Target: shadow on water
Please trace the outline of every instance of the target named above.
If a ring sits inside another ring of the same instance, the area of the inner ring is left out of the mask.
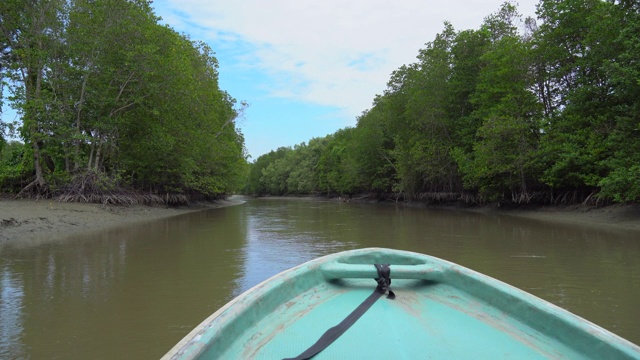
[[[27,246],[14,244],[0,247],[0,358],[61,358],[68,359],[101,358],[109,359],[158,358],[201,321],[235,296],[277,273],[316,257],[339,251],[364,247],[389,247],[425,253],[455,262],[514,285],[561,306],[635,342],[640,343],[639,313],[635,309],[640,294],[640,245],[638,232],[611,230],[463,211],[422,209],[392,205],[380,205],[311,200],[262,199],[249,201],[243,205],[186,214],[172,218],[73,237],[57,242],[42,242]]]
[[[228,301],[235,289],[230,280],[242,273],[241,252],[245,227],[235,225],[223,209],[146,223],[142,226],[129,226],[30,247],[3,247],[0,259],[2,290],[0,301],[0,358],[14,358],[24,356],[34,358],[147,358],[158,357],[197,323]],[[209,225],[227,223],[224,227]]]

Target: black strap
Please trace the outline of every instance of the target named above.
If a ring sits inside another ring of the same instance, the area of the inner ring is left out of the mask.
[[[284,360],[306,360],[311,358],[326,348],[331,344],[352,326],[375,302],[379,298],[388,291],[387,298],[394,299],[395,295],[390,287],[391,282],[390,275],[390,269],[389,264],[375,264],[379,277],[375,279],[378,285],[371,295],[366,299],[353,311],[337,325],[327,330],[318,340],[318,341],[302,353],[296,357],[283,359]]]

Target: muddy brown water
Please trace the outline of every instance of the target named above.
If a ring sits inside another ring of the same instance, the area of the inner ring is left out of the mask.
[[[552,223],[509,216],[452,210],[433,210],[389,204],[364,204],[314,200],[252,199],[241,205],[187,214],[171,218],[71,237],[62,240],[0,245],[0,359],[158,359],[203,319],[234,297],[265,279],[298,264],[329,253],[363,247],[387,247],[426,253],[460,264],[518,287],[575,313],[635,343],[640,344],[640,232],[622,231],[609,228]]]

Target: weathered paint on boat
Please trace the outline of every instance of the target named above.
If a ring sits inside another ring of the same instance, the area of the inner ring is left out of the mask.
[[[313,359],[583,359],[640,359],[640,347],[592,323],[532,295],[499,281],[450,262],[426,255],[396,250],[371,248],[342,252],[316,259],[272,277],[242,294],[206,319],[165,355],[162,359],[279,359],[297,356],[316,341],[326,330],[337,324],[361,303],[375,289],[377,273],[373,263],[391,263],[392,288],[398,298],[392,300],[381,297],[348,331]]]

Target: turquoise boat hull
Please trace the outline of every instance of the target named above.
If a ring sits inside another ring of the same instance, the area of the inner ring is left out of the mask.
[[[316,259],[279,274],[259,284],[233,300],[206,319],[165,355],[162,359],[279,359],[295,357],[317,341],[325,331],[339,323],[372,293],[377,284],[373,279],[378,277],[374,264],[390,264],[392,288],[396,295],[395,299],[379,298],[354,325],[312,359],[640,359],[640,347],[592,323],[543,300],[497,280],[450,262],[426,255],[390,249],[371,248],[342,252]]]

